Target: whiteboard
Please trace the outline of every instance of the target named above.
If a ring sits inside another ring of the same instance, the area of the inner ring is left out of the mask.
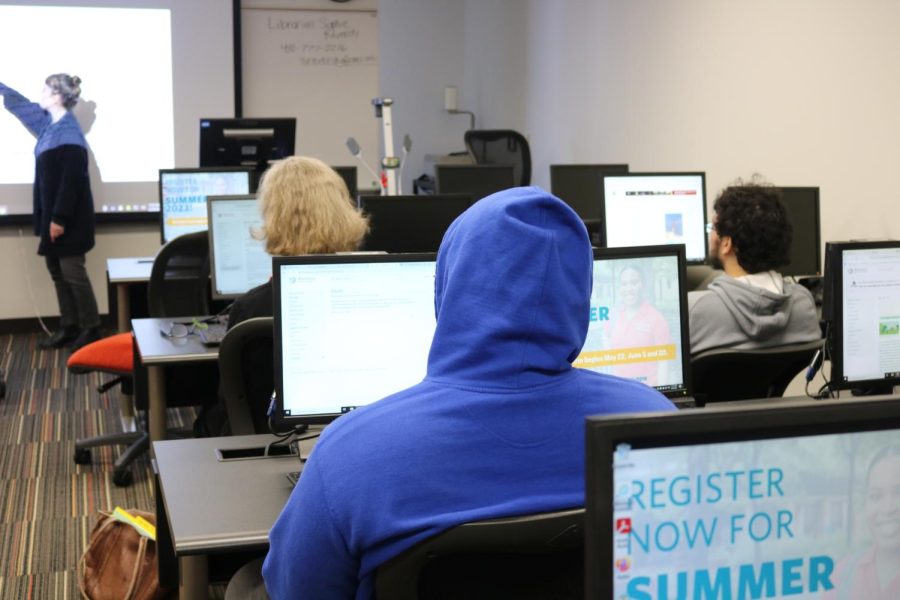
[[[380,122],[370,101],[379,95],[378,64],[377,11],[241,8],[243,117],[297,117],[296,154],[316,157],[333,166],[358,164],[346,148],[346,137],[356,137],[365,158],[375,168],[382,151],[378,147]],[[363,169],[358,169],[358,188],[369,188],[371,176]]]

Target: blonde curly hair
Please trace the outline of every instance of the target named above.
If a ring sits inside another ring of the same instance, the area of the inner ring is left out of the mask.
[[[296,156],[277,162],[264,173],[258,192],[258,198],[263,218],[263,225],[260,233],[266,242],[266,252],[273,256],[288,256],[352,251],[357,249],[368,230],[368,221],[354,205],[350,198],[347,186],[341,177],[326,164],[315,158]]]

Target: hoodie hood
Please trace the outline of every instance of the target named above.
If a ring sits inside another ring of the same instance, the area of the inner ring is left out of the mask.
[[[457,385],[515,389],[538,386],[567,371],[583,346],[587,331],[592,280],[592,252],[586,228],[575,212],[559,199],[536,187],[508,189],[480,200],[453,222],[444,237],[437,257],[435,286],[436,329],[429,356],[427,378]]]
[[[781,294],[773,292],[738,281],[731,277],[722,276],[710,283],[708,289],[718,296],[747,338],[754,340],[767,340],[787,327],[791,312],[792,296],[787,293]]]

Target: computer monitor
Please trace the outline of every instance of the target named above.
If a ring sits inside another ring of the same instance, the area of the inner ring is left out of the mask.
[[[604,232],[604,245],[611,247],[665,244],[685,244],[687,262],[695,264],[704,263],[707,253],[705,182],[705,172],[684,172],[680,173],[632,173],[603,176],[602,217]]]
[[[599,222],[602,215],[601,195],[604,175],[629,173],[629,168],[628,164],[556,164],[550,166],[551,193],[570,205],[583,220]]]
[[[793,231],[793,237],[790,264],[780,269],[782,274],[788,276],[817,276],[822,274],[821,261],[820,217],[819,187],[777,187],[779,191],[787,212]]]
[[[293,155],[295,150],[296,118],[201,118],[200,123],[200,167],[223,167],[246,166],[260,172],[264,171],[270,163]]]
[[[235,195],[231,196],[209,196],[208,201],[208,211],[210,266],[213,299],[218,300],[234,299],[269,280],[272,272],[271,257],[265,252],[265,242],[260,237],[262,218],[255,195]]]
[[[357,178],[357,170],[355,166],[334,166],[331,168],[338,173],[344,181],[348,189],[350,197],[354,202],[357,202],[358,189]]]
[[[826,246],[826,260],[823,317],[827,326],[831,373],[830,386],[833,390],[892,386],[900,384],[900,241],[875,241],[871,242],[829,242]]]
[[[510,165],[488,165],[440,164],[435,166],[435,175],[436,193],[441,194],[463,194],[472,196],[477,200],[502,190],[508,189],[516,186],[514,175],[514,167]]]
[[[471,196],[457,195],[380,196],[359,196],[359,207],[369,218],[370,229],[363,242],[362,249],[369,251],[382,251],[393,253],[437,252],[445,232],[452,222],[472,204],[473,200]]]
[[[276,405],[272,420],[280,427],[330,422],[342,414],[418,383],[425,377],[428,355],[435,328],[434,297],[435,254],[380,255],[348,254],[273,258],[273,271],[276,386]]]
[[[900,487],[900,399],[892,397],[841,401],[759,401],[666,414],[589,417],[586,427],[586,598],[832,598],[864,598],[865,572],[874,572],[874,555],[893,553],[900,542],[900,529],[896,524],[897,491]]]
[[[215,168],[163,169],[159,171],[160,225],[161,240],[164,244],[180,235],[207,230],[207,195],[224,195],[247,194],[251,192],[251,169],[239,167]]]
[[[639,381],[656,389],[672,399],[688,397],[690,393],[689,339],[685,280],[686,274],[684,246],[679,245],[595,249],[589,326],[586,340],[575,366]]]

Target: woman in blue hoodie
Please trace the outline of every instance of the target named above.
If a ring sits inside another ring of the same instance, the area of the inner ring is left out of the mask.
[[[0,83],[0,90],[5,106],[37,139],[34,152],[36,160],[32,218],[34,234],[40,237],[38,254],[43,256],[55,286],[60,312],[60,325],[51,337],[38,343],[42,348],[56,348],[71,342],[76,349],[99,338],[100,321],[95,297],[85,266],[85,255],[94,245],[94,212],[88,172],[87,142],[72,111],[80,95],[80,77],[54,73],[47,78],[39,102],[32,102],[14,90]]]
[[[437,325],[430,352],[426,377],[421,383],[343,416],[326,429],[308,461],[299,482],[270,534],[270,549],[262,572],[271,598],[373,598],[377,566],[419,542],[463,522],[580,507],[584,504],[584,420],[587,415],[673,409],[672,404],[656,391],[641,384],[572,367],[587,334],[592,277],[592,253],[587,231],[576,213],[558,199],[536,187],[505,190],[479,201],[452,224],[441,243],[436,269],[435,306]]]

